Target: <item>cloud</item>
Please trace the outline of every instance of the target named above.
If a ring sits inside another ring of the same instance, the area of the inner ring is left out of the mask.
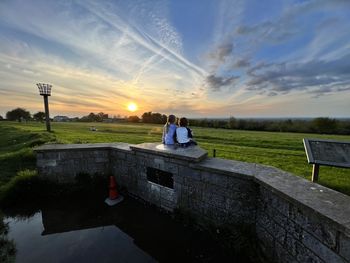
[[[289,93],[295,91],[300,91],[316,89],[316,90],[310,92],[316,94],[319,96],[331,92],[340,92],[349,90],[350,84],[350,54],[332,61],[314,60],[307,62],[289,63],[261,64],[257,67],[250,69],[249,73],[250,79],[247,83],[247,89],[263,92],[270,91],[268,94],[282,93],[283,94]]]
[[[234,62],[232,65],[234,68],[245,68],[250,66],[250,62],[249,59],[246,59],[240,58],[238,59],[235,61]]]
[[[210,89],[213,91],[220,91],[222,87],[232,86],[238,78],[237,76],[225,77],[218,76],[214,75],[210,75],[206,77],[205,81],[205,85]]]
[[[230,56],[233,50],[233,44],[229,42],[225,42],[227,43],[222,43],[218,45],[218,47],[211,51],[208,55],[208,57],[214,61],[216,63],[220,63],[225,62],[225,59],[229,56]]]

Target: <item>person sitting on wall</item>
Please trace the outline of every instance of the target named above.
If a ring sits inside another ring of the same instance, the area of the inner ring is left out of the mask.
[[[176,119],[175,115],[169,115],[167,119],[167,121],[163,128],[162,143],[166,145],[173,145],[177,142],[176,139],[176,130],[177,128],[176,123]]]
[[[182,119],[181,117],[178,123],[179,127],[176,130],[176,137],[178,142],[180,146],[185,147],[193,145],[197,145],[197,144],[193,139],[192,130],[187,127],[188,126],[188,122],[187,118],[183,117]]]

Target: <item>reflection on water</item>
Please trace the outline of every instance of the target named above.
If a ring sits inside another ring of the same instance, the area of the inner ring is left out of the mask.
[[[228,258],[216,243],[202,232],[192,230],[176,222],[167,215],[160,213],[151,207],[145,206],[132,199],[126,198],[123,202],[114,207],[108,207],[102,202],[73,202],[51,205],[50,208],[42,207],[40,211],[26,219],[11,216],[4,219],[9,225],[8,237],[16,242],[16,262],[158,262],[234,262],[232,258]]]
[[[41,236],[44,230],[41,213],[38,213],[29,219],[25,220],[20,220],[10,219],[9,224],[10,228],[9,237],[15,240],[17,249],[16,262],[156,262],[153,258],[135,245],[132,238],[115,226],[105,226],[66,232]],[[62,218],[54,218],[54,221],[60,220],[63,221],[66,219]]]

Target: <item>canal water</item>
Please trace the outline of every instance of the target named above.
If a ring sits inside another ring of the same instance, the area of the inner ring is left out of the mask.
[[[206,232],[184,225],[182,221],[174,220],[170,215],[162,213],[153,207],[141,203],[131,198],[126,198],[123,202],[113,207],[109,207],[101,201],[84,200],[52,203],[48,206],[43,206],[30,214],[22,213],[21,209],[17,207],[16,212],[10,211],[5,212],[4,222],[8,224],[9,230],[6,238],[14,241],[16,249],[16,262],[23,262],[27,263],[34,262],[107,262],[223,262],[250,262],[243,257],[224,250],[220,244],[209,236]]]

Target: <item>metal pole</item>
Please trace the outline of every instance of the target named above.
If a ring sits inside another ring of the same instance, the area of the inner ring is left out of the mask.
[[[318,181],[319,173],[319,164],[313,164],[312,177],[312,182],[316,182]]]
[[[48,132],[52,131],[51,130],[50,124],[49,111],[48,101],[48,97],[47,95],[43,95],[44,99],[45,111],[46,127]]]
[[[216,149],[213,149],[213,157],[216,157]]]

